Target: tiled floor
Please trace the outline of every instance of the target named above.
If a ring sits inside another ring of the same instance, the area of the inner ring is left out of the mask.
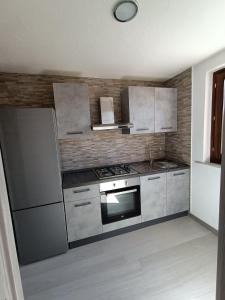
[[[102,241],[71,250],[66,254],[21,268],[21,272],[26,300],[123,300],[215,300],[216,270],[217,244],[217,237],[212,233],[197,223],[189,217],[185,217],[149,227]]]

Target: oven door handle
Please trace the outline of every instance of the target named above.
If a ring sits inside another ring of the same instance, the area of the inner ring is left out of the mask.
[[[116,195],[114,196],[119,195],[131,193],[137,192],[137,189],[131,189],[133,190],[129,190],[115,193],[109,193],[112,195]]]

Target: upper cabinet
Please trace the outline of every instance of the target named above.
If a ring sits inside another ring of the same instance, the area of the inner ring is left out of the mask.
[[[134,127],[128,130],[127,129],[122,132],[126,133],[134,134],[149,133],[170,132],[177,131],[177,89],[171,88],[140,87],[136,86],[132,86],[125,90],[122,95],[122,108],[123,120],[124,122],[133,123]]]
[[[154,133],[154,125],[155,127],[154,121],[155,117],[154,116],[155,89],[150,87],[144,87],[130,86],[122,95],[122,101],[123,121],[129,123],[133,123],[134,127],[129,129],[129,133],[133,134],[148,133]]]
[[[155,132],[170,132],[177,131],[177,89],[171,88],[155,88]]]
[[[85,84],[63,83],[53,83],[54,97],[56,113],[58,130],[58,138],[60,139],[69,138],[86,133],[90,130],[91,126],[90,115],[90,110],[88,90],[88,86]]]

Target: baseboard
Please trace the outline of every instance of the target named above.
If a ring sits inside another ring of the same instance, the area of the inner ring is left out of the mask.
[[[197,222],[209,230],[213,233],[217,235],[218,235],[218,231],[211,226],[206,223],[197,217],[192,214],[189,213],[189,216]]]
[[[88,244],[92,243],[106,239],[137,230],[150,226],[168,221],[188,215],[188,211],[183,211],[185,212],[178,213],[173,215],[167,216],[157,219],[141,223],[122,228],[120,229],[114,230],[110,232],[103,233],[99,235],[94,236],[80,240],[69,243],[69,247],[70,249],[82,246]]]

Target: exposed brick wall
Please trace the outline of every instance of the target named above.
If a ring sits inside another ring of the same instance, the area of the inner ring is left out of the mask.
[[[0,106],[40,107],[54,107],[52,82],[71,82],[84,83],[88,84],[90,101],[92,123],[97,123],[100,121],[99,102],[99,97],[104,96],[110,96],[114,98],[115,116],[116,121],[121,120],[121,106],[120,97],[121,91],[130,85],[149,86],[163,86],[163,83],[155,82],[127,80],[111,80],[88,78],[79,78],[63,76],[33,75],[0,73]],[[122,135],[121,130],[116,131],[94,132],[86,136],[78,137],[68,140],[59,140],[59,147],[61,155],[62,170],[76,169],[111,164],[126,162],[140,161],[148,159],[148,144],[152,146],[154,158],[164,157],[165,153],[165,134]]]
[[[191,69],[189,69],[164,83],[166,87],[174,87],[178,89],[178,131],[175,133],[170,133],[166,134],[166,155],[168,158],[175,159],[185,163],[190,164],[191,154],[191,106],[192,84],[192,73]]]

